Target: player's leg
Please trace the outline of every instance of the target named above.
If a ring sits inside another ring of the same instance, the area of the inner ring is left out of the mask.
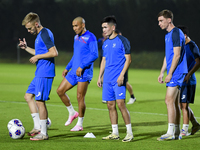
[[[112,132],[111,134],[107,136],[102,138],[104,140],[109,140],[107,139],[115,140],[119,140],[120,136],[119,138],[118,123],[118,115],[116,107],[116,101],[114,100],[112,101],[107,101],[107,107],[109,111],[109,115],[111,123],[112,128]]]
[[[36,79],[34,78],[30,84],[28,88],[24,97],[29,107],[31,114],[31,115],[33,119],[34,126],[32,130],[29,132],[28,133],[29,136],[34,136],[36,134],[40,133],[40,120],[37,106],[34,99],[35,95],[35,85]]]
[[[65,105],[68,110],[69,114],[68,120],[66,121],[65,126],[67,126],[71,124],[73,120],[77,118],[78,116],[78,112],[75,111],[73,107],[67,94],[66,95],[66,91],[71,90],[69,89],[73,88],[74,85],[70,84],[75,80],[69,73],[66,77],[66,78],[63,79],[59,86],[57,90],[57,93],[60,98]]]
[[[190,114],[190,120],[192,124],[191,135],[193,135],[200,130],[200,125],[196,119],[193,112],[190,107],[188,107]]]
[[[129,104],[133,104],[136,100],[136,98],[134,96],[133,90],[131,85],[130,85],[128,81],[126,83],[126,87],[130,95],[130,98],[128,102],[126,103]]]
[[[180,136],[180,125],[181,113],[179,104],[180,96],[180,91],[178,88],[178,92],[175,100],[175,107],[176,113],[175,118],[176,116],[175,121],[175,128],[173,129],[175,129],[174,133],[175,139],[180,139],[179,134]]]
[[[174,132],[175,123],[176,115],[175,101],[177,97],[179,91],[176,85],[176,87],[169,87],[168,85],[165,98],[165,102],[167,106],[168,120],[168,128],[167,133],[156,139],[160,141],[164,140],[168,140],[175,139]]]
[[[86,108],[85,99],[85,97],[87,90],[89,82],[78,82],[77,89],[77,99],[78,103],[79,113],[78,121],[74,128],[71,129],[71,131],[82,131],[83,129],[83,121]]]

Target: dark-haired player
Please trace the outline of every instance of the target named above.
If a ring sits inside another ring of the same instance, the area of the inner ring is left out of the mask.
[[[97,83],[98,87],[102,87],[101,81],[101,77],[104,72],[103,83],[102,100],[103,100],[107,101],[107,105],[112,126],[112,134],[111,134],[106,137],[101,138],[105,140],[112,139],[116,139],[117,141],[120,137],[119,138],[118,125],[118,116],[116,108],[116,104],[117,104],[124,120],[127,129],[127,133],[126,137],[121,141],[126,142],[128,142],[132,140],[133,140],[133,136],[130,117],[129,111],[127,109],[125,104],[126,88],[126,84],[125,80],[127,76],[125,74],[131,62],[130,47],[130,42],[124,37],[120,35],[119,35],[115,32],[116,26],[116,20],[114,16],[106,16],[102,21],[102,29],[106,36],[108,36],[107,40],[105,40],[102,47],[103,49],[103,56],[100,68],[99,77]]]
[[[181,86],[180,103],[180,107],[182,111],[183,117],[183,125],[181,133],[181,136],[187,136],[191,134],[188,133],[189,121],[190,120],[193,126],[192,125],[191,135],[194,135],[200,128],[200,124],[197,121],[195,117],[193,112],[189,106],[190,103],[194,103],[195,92],[196,88],[196,81],[195,72],[199,69],[200,65],[200,54],[198,46],[195,43],[195,42],[190,39],[189,35],[189,31],[188,27],[181,25],[177,26],[179,28],[183,31],[185,38],[185,46],[187,59],[188,69],[188,73],[185,78],[184,81],[182,88]]]

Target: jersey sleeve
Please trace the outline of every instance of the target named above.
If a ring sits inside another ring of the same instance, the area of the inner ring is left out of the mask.
[[[48,49],[49,49],[54,46],[55,46],[54,42],[52,41],[47,30],[45,28],[43,31],[42,29],[41,36],[41,37],[47,48]]]
[[[72,67],[73,60],[74,58],[74,54],[70,61],[67,65],[65,69],[69,71]]]
[[[96,37],[92,36],[90,36],[90,38],[88,42],[89,42],[89,47],[90,51],[86,60],[85,58],[84,61],[82,61],[81,65],[80,63],[80,68],[84,69],[86,67],[91,65],[98,57],[98,49]]]
[[[122,42],[125,50],[125,54],[129,54],[132,52],[130,51],[131,49],[130,43],[128,39],[120,35],[118,35]]]
[[[179,47],[183,45],[181,45],[180,32],[178,28],[174,28],[172,32],[173,32],[172,35],[173,48],[174,47]]]
[[[190,49],[193,54],[195,59],[200,57],[200,54],[198,46],[193,42],[191,42],[190,46],[189,44],[190,48]]]

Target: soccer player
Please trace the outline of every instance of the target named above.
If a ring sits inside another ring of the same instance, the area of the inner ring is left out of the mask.
[[[118,126],[118,116],[116,108],[116,104],[117,104],[124,120],[127,129],[127,133],[126,137],[121,141],[126,142],[132,141],[134,137],[132,132],[131,121],[129,112],[126,107],[125,103],[126,89],[126,83],[125,81],[127,77],[126,74],[125,74],[131,62],[130,47],[130,42],[124,37],[120,35],[119,35],[115,32],[116,26],[116,20],[114,16],[106,16],[102,21],[102,29],[104,33],[108,36],[108,39],[104,41],[103,46],[103,56],[100,68],[99,76],[98,78],[97,85],[98,87],[102,87],[101,78],[104,72],[103,82],[102,99],[106,101],[107,101],[107,105],[109,112],[110,119],[112,126],[112,134],[102,138],[104,140],[113,139],[117,140],[121,137],[119,137]]]
[[[160,141],[164,140],[179,139],[180,129],[180,109],[179,105],[180,87],[181,87],[186,74],[188,71],[187,65],[186,54],[184,47],[185,43],[185,40],[183,32],[178,28],[174,26],[173,21],[173,13],[169,10],[162,10],[158,15],[158,24],[162,30],[166,30],[168,32],[165,36],[165,55],[159,77],[158,78],[158,82],[162,84],[163,83],[165,82],[166,84],[167,89],[165,98],[165,102],[167,106],[168,116],[168,129],[167,133],[156,139]],[[167,75],[166,77],[164,82],[163,78],[165,70],[167,70]],[[175,129],[175,134],[174,131],[174,127]]]
[[[85,97],[87,90],[89,84],[92,79],[93,75],[93,63],[98,57],[98,52],[97,41],[95,35],[86,29],[85,25],[85,21],[82,17],[78,17],[73,20],[72,25],[74,30],[76,34],[74,38],[74,51],[72,59],[70,61],[66,67],[62,74],[63,78],[63,79],[57,90],[57,93],[60,98],[67,108],[69,113],[69,116],[67,121],[64,126],[66,126],[70,125],[74,119],[78,117],[78,121],[74,128],[71,129],[71,131],[82,131],[83,129],[83,123],[84,115],[86,108],[85,101]],[[76,84],[77,86],[77,98],[79,110],[75,111],[66,92],[75,86]]]
[[[126,103],[129,104],[133,104],[136,100],[135,96],[134,95],[132,87],[128,81],[128,69],[127,72],[127,77],[125,83],[126,83],[126,87],[130,95],[130,98],[128,102]],[[122,35],[121,31],[117,29],[115,31],[117,34]]]
[[[196,88],[196,81],[195,72],[199,69],[200,65],[200,54],[198,46],[195,43],[195,42],[190,39],[189,35],[189,31],[188,27],[181,25],[176,27],[180,28],[183,32],[185,37],[185,46],[187,59],[188,69],[188,73],[185,78],[184,81],[185,81],[182,87],[181,88],[180,103],[180,107],[182,111],[183,115],[183,125],[181,133],[181,136],[186,136],[190,135],[188,132],[189,123],[189,119],[190,120],[193,126],[191,130],[191,136],[192,135],[193,135],[200,129],[200,125],[197,121],[195,117],[193,112],[189,106],[190,103],[194,103],[195,92]]]
[[[30,12],[25,17],[22,22],[22,25],[24,25],[28,32],[32,34],[37,36],[35,40],[35,49],[28,47],[25,38],[22,39],[24,40],[19,39],[20,42],[19,45],[20,48],[26,50],[26,51],[34,56],[30,58],[30,62],[37,65],[36,66],[35,76],[34,78],[30,84],[28,88],[24,97],[28,104],[34,123],[34,127],[32,131],[28,132],[28,136],[32,136],[37,135],[29,140],[46,140],[49,138],[47,132],[47,122],[48,114],[45,102],[49,99],[49,95],[51,90],[52,84],[55,74],[55,68],[54,57],[58,56],[58,53],[54,43],[54,39],[53,34],[50,30],[42,26],[39,17],[36,13]],[[35,103],[34,98],[34,96],[36,101]]]

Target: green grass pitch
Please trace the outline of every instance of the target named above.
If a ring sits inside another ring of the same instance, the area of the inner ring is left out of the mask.
[[[118,110],[120,140],[102,140],[102,137],[110,134],[111,129],[111,125],[106,104],[101,103],[101,95],[102,89],[98,88],[96,84],[99,72],[99,68],[94,68],[94,77],[89,86],[86,96],[86,111],[83,126],[84,124],[84,130],[79,132],[70,132],[70,129],[76,124],[77,119],[70,125],[66,127],[64,124],[68,118],[68,111],[57,95],[56,90],[62,79],[61,74],[65,67],[66,66],[56,66],[56,75],[50,96],[51,100],[47,102],[48,111],[52,124],[48,132],[49,136],[49,140],[43,141],[30,141],[27,133],[23,139],[14,140],[10,138],[7,128],[7,123],[12,119],[17,118],[21,120],[27,132],[33,128],[33,123],[28,106],[24,99],[24,95],[27,88],[34,76],[35,69],[35,65],[13,64],[0,64],[0,121],[1,125],[0,132],[0,150],[18,150],[22,149],[27,150],[41,149],[46,150],[71,150],[69,149],[78,150],[155,150],[167,150],[171,149],[175,150],[198,149],[200,145],[200,132],[199,132],[192,136],[186,137],[181,140],[165,141],[157,141],[156,139],[167,131],[167,110],[164,100],[166,88],[164,84],[160,84],[156,81],[160,71],[158,70],[149,70],[129,69],[129,83],[132,85],[134,93],[137,99],[135,103],[127,106],[131,116],[131,120],[134,137],[134,142],[124,143],[121,140],[125,137],[126,128],[120,113]],[[200,122],[200,92],[200,86],[197,84],[195,104],[190,105],[198,121]],[[76,111],[77,110],[76,87],[67,92]],[[92,132],[97,138],[82,138],[88,132]],[[196,75],[198,82],[200,82],[200,74],[198,71]],[[127,100],[129,99],[129,95],[127,91]]]

